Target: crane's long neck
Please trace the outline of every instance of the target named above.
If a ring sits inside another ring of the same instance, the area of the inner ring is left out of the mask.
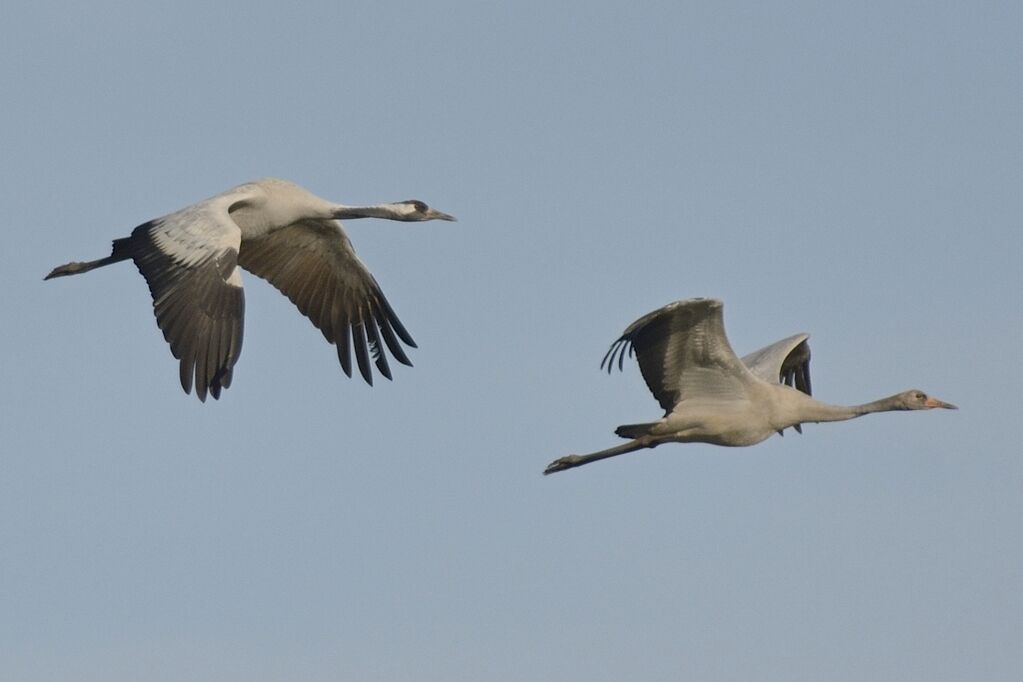
[[[832,405],[818,401],[808,397],[804,403],[799,406],[798,415],[795,416],[799,423],[812,422],[825,422],[849,420],[868,414],[904,409],[896,400],[898,396],[894,395],[863,404],[848,406]]]
[[[403,210],[408,208],[402,204],[376,204],[378,205],[360,206],[353,206],[337,205],[333,207],[333,217],[340,220],[363,218],[379,218],[395,220],[401,219],[404,214]]]

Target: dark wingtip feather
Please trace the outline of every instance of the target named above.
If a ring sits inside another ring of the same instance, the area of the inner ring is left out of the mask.
[[[352,374],[352,363],[350,343],[350,326],[346,323],[341,326],[341,332],[336,342],[337,353],[343,370],[347,377],[351,378]]]
[[[409,358],[408,358],[395,334],[385,313],[378,303],[375,310],[375,316],[384,340],[393,357],[399,362],[407,366],[413,366]]]
[[[613,343],[611,347],[605,355],[599,368],[604,369],[606,365],[607,374],[611,373],[617,360],[619,370],[623,369],[625,354],[628,349],[631,357],[631,348],[630,341],[625,337],[621,337]]]
[[[614,342],[610,347],[603,357],[600,364],[600,370],[604,370],[605,366],[607,363],[609,357],[613,351],[617,342]]]
[[[402,364],[408,366],[412,366],[412,362],[404,351],[390,326],[383,320],[381,326],[385,342],[396,360]]]
[[[190,355],[186,354],[180,360],[179,374],[180,382],[183,389],[186,394],[192,393],[192,385],[194,365],[194,360]]]
[[[367,334],[369,338],[370,349],[377,368],[384,377],[391,381],[392,378],[386,354],[383,348],[379,332],[374,320],[370,319],[366,326]]]
[[[205,402],[207,395],[207,385],[202,377],[197,376],[195,384],[195,391],[197,396],[201,402]],[[197,364],[196,370],[198,375],[200,369]]]
[[[384,311],[387,318],[394,330],[402,340],[409,346],[416,349],[417,345],[398,317],[382,292],[378,288],[377,295],[380,305]]]
[[[219,400],[223,389],[229,388],[231,376],[231,370],[227,367],[221,367],[216,373],[210,385],[210,394],[215,399]],[[232,361],[228,357],[227,362]]]
[[[362,322],[351,326],[353,344],[355,349],[357,363],[361,374],[365,381],[371,386],[373,385],[373,379],[370,364],[365,331]]]

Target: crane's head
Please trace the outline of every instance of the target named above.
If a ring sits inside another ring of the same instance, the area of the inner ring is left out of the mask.
[[[929,396],[921,390],[916,389],[912,389],[896,395],[894,399],[899,409],[910,410],[921,410],[938,408],[951,409],[959,409],[956,405],[950,404]]]
[[[393,204],[397,213],[395,219],[412,222],[435,220],[456,221],[457,219],[453,216],[432,208],[425,203],[419,200],[412,199]]]

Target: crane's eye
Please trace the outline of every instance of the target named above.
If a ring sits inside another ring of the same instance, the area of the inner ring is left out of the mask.
[[[919,400],[923,400],[927,399],[925,394],[921,392],[917,392],[914,397]]]
[[[414,201],[413,204],[417,212],[424,213],[428,210],[427,205],[421,201]]]

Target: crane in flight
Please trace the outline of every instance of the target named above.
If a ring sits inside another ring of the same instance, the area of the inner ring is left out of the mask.
[[[757,444],[791,426],[801,433],[800,424],[847,420],[877,412],[957,407],[913,389],[861,405],[839,406],[821,402],[811,397],[809,334],[796,334],[739,359],[731,348],[724,330],[721,300],[697,298],[673,302],[636,320],[609,349],[600,365],[610,371],[615,363],[622,369],[626,353],[636,355],[645,382],[666,413],[659,421],[618,426],[616,434],[630,441],[622,445],[586,455],[568,455],[548,464],[545,475],[668,442],[701,442],[724,446],[747,446]]]
[[[372,386],[371,359],[382,376],[392,378],[384,346],[399,363],[412,365],[401,344],[416,347],[412,337],[399,320],[371,273],[359,259],[339,220],[371,217],[402,221],[456,220],[418,200],[363,206],[350,206],[329,202],[288,181],[268,178],[244,184],[136,227],[128,237],[113,240],[112,255],[93,261],[68,263],[53,269],[44,279],[79,274],[131,258],[149,285],[156,319],[174,357],[180,360],[180,383],[187,394],[194,384],[197,397],[204,402],[208,394],[219,399],[222,389],[229,388],[242,345],[244,300],[240,267],[269,282],[290,299],[336,348],[343,371],[352,376],[352,348],[362,377]]]

